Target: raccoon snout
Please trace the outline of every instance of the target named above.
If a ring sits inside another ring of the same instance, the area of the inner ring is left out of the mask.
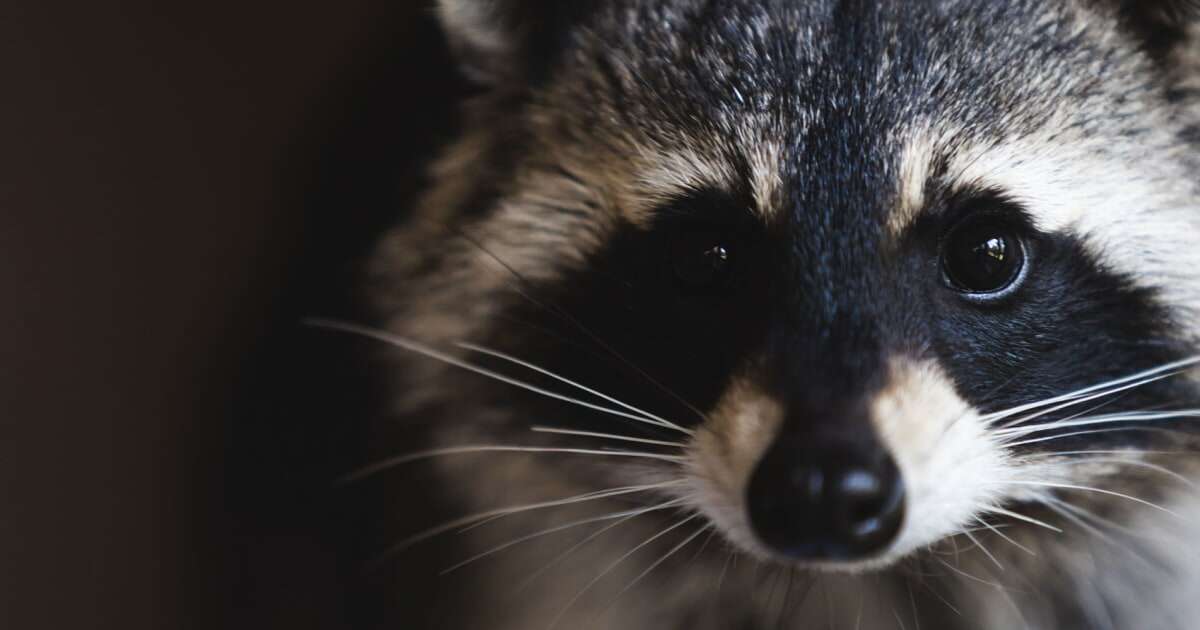
[[[800,560],[846,561],[867,558],[883,551],[896,538],[903,520],[905,504],[905,488],[900,471],[885,450],[875,445],[782,436],[768,450],[759,462],[747,487],[747,507],[752,528],[763,543],[781,554]]]

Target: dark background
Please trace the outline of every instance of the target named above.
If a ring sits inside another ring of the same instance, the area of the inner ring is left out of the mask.
[[[8,0],[0,13],[0,628],[335,628],[376,626],[385,616],[370,602],[382,587],[361,576],[362,549],[346,549],[365,516],[327,483],[363,457],[364,424],[370,368],[357,363],[349,344],[325,340],[297,323],[307,315],[355,316],[354,267],[420,184],[421,164],[453,130],[455,97],[462,92],[425,0],[348,0],[333,4],[255,0],[184,3]]]

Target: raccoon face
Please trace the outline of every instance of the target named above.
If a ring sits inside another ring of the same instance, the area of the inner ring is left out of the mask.
[[[696,515],[743,551],[779,562],[851,570],[885,566],[942,540],[1003,523],[1050,528],[1058,501],[1109,501],[1118,512],[1165,499],[1161,478],[1143,482],[1129,462],[1155,466],[1155,451],[1191,450],[1197,391],[1183,373],[1196,361],[1200,298],[1200,120],[1184,60],[1186,26],[1130,4],[1067,1],[873,3],[852,1],[489,2],[446,0],[440,10],[472,74],[490,87],[468,110],[467,134],[437,169],[438,183],[415,222],[397,230],[385,244],[377,266],[391,331],[452,352],[450,359],[522,380],[523,390],[455,370],[405,377],[407,404],[417,416],[439,410],[433,433],[445,446],[488,441],[590,453],[583,461],[531,457],[520,484],[598,489],[638,482],[668,505]],[[515,491],[509,481],[460,491],[477,499]]]

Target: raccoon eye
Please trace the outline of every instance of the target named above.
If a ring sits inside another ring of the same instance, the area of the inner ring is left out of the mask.
[[[728,240],[715,230],[697,229],[676,233],[670,245],[670,265],[676,279],[687,289],[696,290],[718,288],[726,284],[733,262],[733,252]]]
[[[942,251],[942,266],[947,280],[951,287],[964,293],[982,297],[994,297],[1005,292],[1016,283],[1025,264],[1025,249],[1022,241],[1014,229],[994,217],[977,217],[968,219],[953,228],[944,241]]]

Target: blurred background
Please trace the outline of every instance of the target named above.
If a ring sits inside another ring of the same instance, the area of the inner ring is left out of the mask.
[[[401,215],[433,148],[453,133],[456,98],[463,93],[426,0],[348,0],[338,3],[286,3],[257,0],[175,3],[120,0],[104,3],[8,0],[0,10],[0,453],[0,628],[373,628],[405,618],[404,598],[388,600],[389,585],[361,568],[373,521],[350,492],[330,492],[330,481],[363,460],[374,373],[345,340],[328,340],[298,324],[305,315],[356,317],[354,271],[378,233]]]

